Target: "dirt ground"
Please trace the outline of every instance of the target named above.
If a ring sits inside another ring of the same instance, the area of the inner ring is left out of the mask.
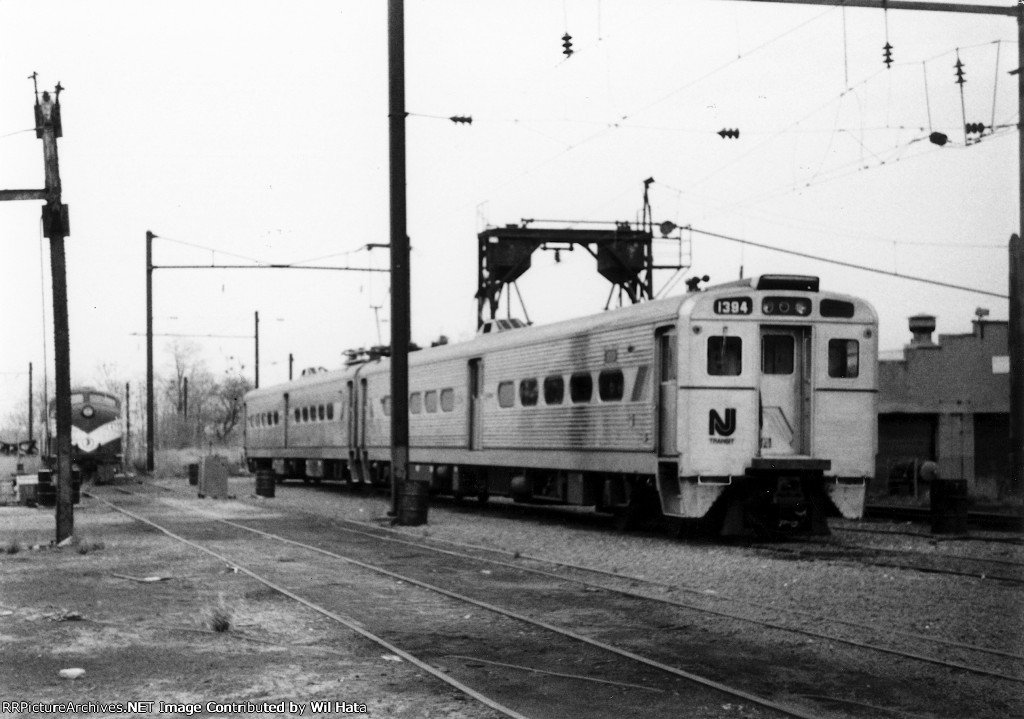
[[[268,716],[330,716],[491,718],[495,714],[348,629],[280,595],[218,561],[115,512],[86,497],[74,508],[75,543],[54,548],[55,524],[53,509],[0,505],[0,716],[113,716],[131,714],[245,716],[259,711]],[[75,678],[62,677],[66,670],[85,670]]]

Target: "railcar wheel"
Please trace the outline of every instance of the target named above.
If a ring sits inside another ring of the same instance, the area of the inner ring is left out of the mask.
[[[483,506],[487,504],[489,500],[489,493],[485,492],[482,492],[478,494],[476,499],[478,506]]]

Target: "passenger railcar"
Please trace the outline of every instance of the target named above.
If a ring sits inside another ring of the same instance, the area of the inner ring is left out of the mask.
[[[479,335],[471,341],[416,352],[409,355],[410,477],[430,480],[435,491],[462,496],[508,495],[520,501],[544,501],[593,506],[614,513],[624,527],[655,513],[683,520],[684,526],[731,534],[764,531],[826,532],[826,514],[861,517],[867,479],[873,470],[876,448],[877,313],[858,298],[820,291],[817,277],[764,275],[568,322]],[[279,476],[384,484],[389,481],[391,400],[388,358],[380,358],[246,394],[245,446],[251,469],[273,469]]]
[[[86,387],[71,390],[71,426],[72,462],[81,471],[83,479],[94,479],[99,482],[112,480],[114,475],[122,466],[123,459],[122,448],[123,428],[120,399],[113,394]],[[49,410],[51,427],[55,426],[55,410],[52,401]],[[51,436],[50,447],[56,446],[56,439]]]

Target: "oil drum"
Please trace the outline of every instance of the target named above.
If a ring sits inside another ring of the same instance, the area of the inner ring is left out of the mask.
[[[936,478],[931,485],[931,508],[932,534],[967,534],[968,500],[967,480],[961,479],[942,479]]]
[[[275,494],[276,476],[273,470],[257,470],[256,475],[256,482],[255,491],[256,495],[268,498],[273,498]]]
[[[39,469],[37,476],[37,493],[36,500],[39,506],[52,507],[56,505],[56,487],[53,481],[53,472],[49,469]]]
[[[408,480],[399,484],[397,500],[397,523],[402,526],[418,526],[426,523],[427,519],[429,500],[429,482]]]

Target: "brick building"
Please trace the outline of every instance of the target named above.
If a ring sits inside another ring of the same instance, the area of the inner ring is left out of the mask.
[[[902,351],[881,354],[879,369],[879,442],[874,493],[885,492],[888,478],[902,473],[915,462],[936,461],[940,477],[967,479],[971,496],[995,499],[1002,495],[1009,476],[1009,374],[1008,322],[984,320],[985,311],[979,310],[970,334],[939,335],[938,343],[931,339],[936,325],[934,316],[920,315],[910,318],[909,323],[913,339]]]

